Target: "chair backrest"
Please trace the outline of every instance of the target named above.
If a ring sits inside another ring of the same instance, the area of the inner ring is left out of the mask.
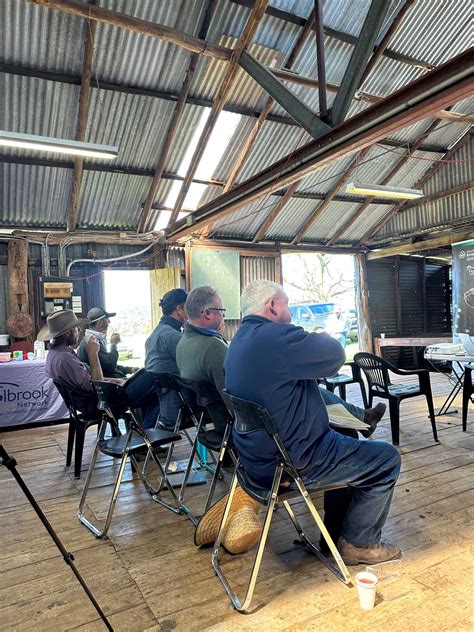
[[[380,390],[387,391],[391,383],[388,371],[390,365],[380,357],[370,353],[360,352],[354,355],[354,362],[365,374],[369,387],[369,389],[375,387]]]
[[[98,400],[98,409],[102,411],[109,410],[120,405],[127,407],[130,407],[130,403],[126,394],[125,390],[122,385],[113,382],[105,381],[99,381],[93,380],[92,383],[96,392]]]
[[[295,474],[296,470],[287,451],[282,442],[275,424],[267,409],[263,406],[255,402],[234,396],[227,392],[225,392],[232,404],[234,411],[234,429],[239,433],[243,433],[258,430],[265,430],[272,438],[285,464],[286,469]]]
[[[55,386],[59,392],[70,414],[77,420],[78,416],[80,412],[76,407],[74,399],[74,394],[78,395],[79,391],[71,386],[60,380],[54,378],[53,382]]]
[[[158,395],[163,394],[170,391],[179,391],[179,386],[174,375],[170,373],[151,373],[155,382],[156,387]]]

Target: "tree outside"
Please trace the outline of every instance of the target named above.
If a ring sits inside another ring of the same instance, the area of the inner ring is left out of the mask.
[[[305,303],[318,304],[331,303],[340,307],[349,324],[349,328],[346,349],[346,356],[349,361],[359,349],[357,338],[357,324],[355,308],[354,265],[353,257],[349,255],[333,255],[318,253],[291,254],[282,254],[284,288],[290,299],[290,305]],[[333,309],[332,305],[329,310]]]

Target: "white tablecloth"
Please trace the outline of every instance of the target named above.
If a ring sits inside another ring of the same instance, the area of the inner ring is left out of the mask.
[[[50,378],[45,375],[45,360],[27,361],[0,363],[0,427],[46,422],[69,418],[69,413],[62,399]]]

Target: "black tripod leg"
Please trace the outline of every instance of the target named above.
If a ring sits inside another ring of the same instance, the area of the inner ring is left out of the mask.
[[[69,566],[86,593],[108,630],[113,632],[113,628],[79,572],[73,562],[74,558],[73,554],[67,551],[49,522],[38,504],[20,475],[16,469],[16,460],[8,454],[0,443],[0,457],[3,463],[12,474],[51,537],[60,551],[64,560]]]

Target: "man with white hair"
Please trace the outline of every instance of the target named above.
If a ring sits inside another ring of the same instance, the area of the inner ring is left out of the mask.
[[[387,518],[395,484],[400,470],[400,456],[392,445],[377,441],[362,441],[336,432],[329,427],[328,414],[315,378],[336,374],[345,361],[345,354],[340,344],[325,333],[310,333],[292,325],[287,296],[280,285],[269,281],[254,281],[245,288],[241,296],[242,323],[230,345],[224,364],[226,389],[233,395],[259,403],[267,408],[294,463],[307,483],[315,481],[324,486],[349,480],[350,499],[340,511],[340,494],[328,491],[325,498],[325,513],[340,514],[341,530],[337,548],[348,565],[377,563],[400,557],[400,550],[381,541],[382,528]],[[241,434],[234,431],[234,440],[242,465],[256,483],[267,488],[271,485],[277,461],[277,451],[269,435],[262,430]]]

